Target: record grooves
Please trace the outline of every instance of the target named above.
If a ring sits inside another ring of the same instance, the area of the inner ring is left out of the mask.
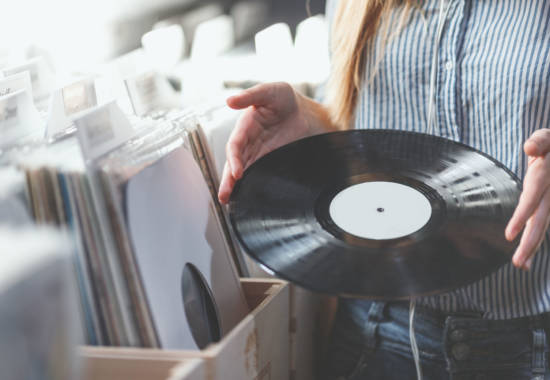
[[[230,201],[230,218],[240,241],[249,255],[281,277],[312,290],[331,294],[393,299],[443,292],[478,280],[508,262],[519,240],[507,242],[504,237],[504,229],[516,206],[522,188],[516,176],[494,159],[465,145],[438,137],[413,132],[378,130],[356,130],[319,135],[303,139],[282,147],[266,155],[250,166],[236,185]]]

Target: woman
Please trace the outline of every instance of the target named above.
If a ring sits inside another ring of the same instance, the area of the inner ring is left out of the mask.
[[[235,183],[251,163],[271,150],[302,137],[319,133],[350,128],[376,128],[403,129],[435,134],[467,144],[496,158],[523,179],[524,186],[518,207],[503,233],[510,241],[523,231],[519,245],[510,264],[479,282],[445,294],[418,299],[414,326],[419,356],[416,367],[409,341],[409,304],[342,299],[336,319],[327,367],[322,374],[328,379],[412,379],[422,376],[427,379],[550,379],[548,364],[548,313],[550,309],[550,278],[549,241],[546,233],[550,218],[550,153],[550,76],[550,2],[546,0],[425,0],[343,0],[327,3],[327,15],[331,23],[331,73],[324,106],[295,92],[285,83],[262,84],[228,99],[228,106],[245,110],[227,145],[227,161],[219,193],[220,201],[227,202]]]

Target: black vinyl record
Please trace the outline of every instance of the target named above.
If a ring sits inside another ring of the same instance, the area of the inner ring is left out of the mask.
[[[286,145],[264,156],[249,167],[236,185],[230,200],[230,218],[240,241],[249,255],[280,277],[314,291],[343,296],[358,296],[376,299],[401,299],[413,296],[434,294],[450,290],[482,278],[509,261],[519,241],[509,242],[504,237],[505,227],[517,204],[521,188],[518,178],[495,159],[465,145],[435,136],[411,132],[380,130],[354,130],[313,136]]]

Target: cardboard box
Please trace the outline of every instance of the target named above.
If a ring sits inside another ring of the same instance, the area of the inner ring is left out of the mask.
[[[194,364],[198,368],[190,368],[188,372],[182,371],[177,380],[285,380],[290,378],[290,341],[289,332],[290,298],[289,285],[283,281],[271,279],[241,279],[243,289],[251,311],[234,329],[219,342],[211,345],[202,351],[185,351],[105,347],[82,347],[81,352],[85,362],[85,372],[90,380],[149,379],[167,379],[176,380],[171,371],[179,363],[189,359],[200,359],[203,365]],[[143,373],[149,377],[138,377]]]
[[[205,370],[203,360],[194,358],[183,359],[179,358],[166,358],[160,350],[153,352],[146,350],[148,352],[142,352],[138,349],[107,349],[109,350],[83,348],[80,353],[85,357],[84,375],[83,378],[87,380],[98,379],[121,380],[162,380],[171,379],[200,380],[205,379]]]

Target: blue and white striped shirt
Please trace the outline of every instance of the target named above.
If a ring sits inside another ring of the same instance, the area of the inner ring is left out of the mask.
[[[364,86],[358,100],[354,122],[357,129],[400,129],[427,132],[427,125],[433,49],[439,49],[435,95],[435,134],[465,143],[494,157],[523,179],[527,161],[522,149],[524,141],[537,129],[550,127],[550,0],[445,0],[449,7],[441,39],[435,47],[440,0],[424,0],[414,11],[401,33],[388,44],[373,82]],[[529,272],[521,271],[508,264],[493,274],[472,285],[441,295],[421,298],[417,302],[429,307],[446,311],[481,311],[487,319],[504,319],[538,314],[550,310],[550,240],[548,234]],[[327,16],[330,22],[336,1],[328,0],[327,5]],[[367,61],[367,73],[374,60],[372,55]]]

